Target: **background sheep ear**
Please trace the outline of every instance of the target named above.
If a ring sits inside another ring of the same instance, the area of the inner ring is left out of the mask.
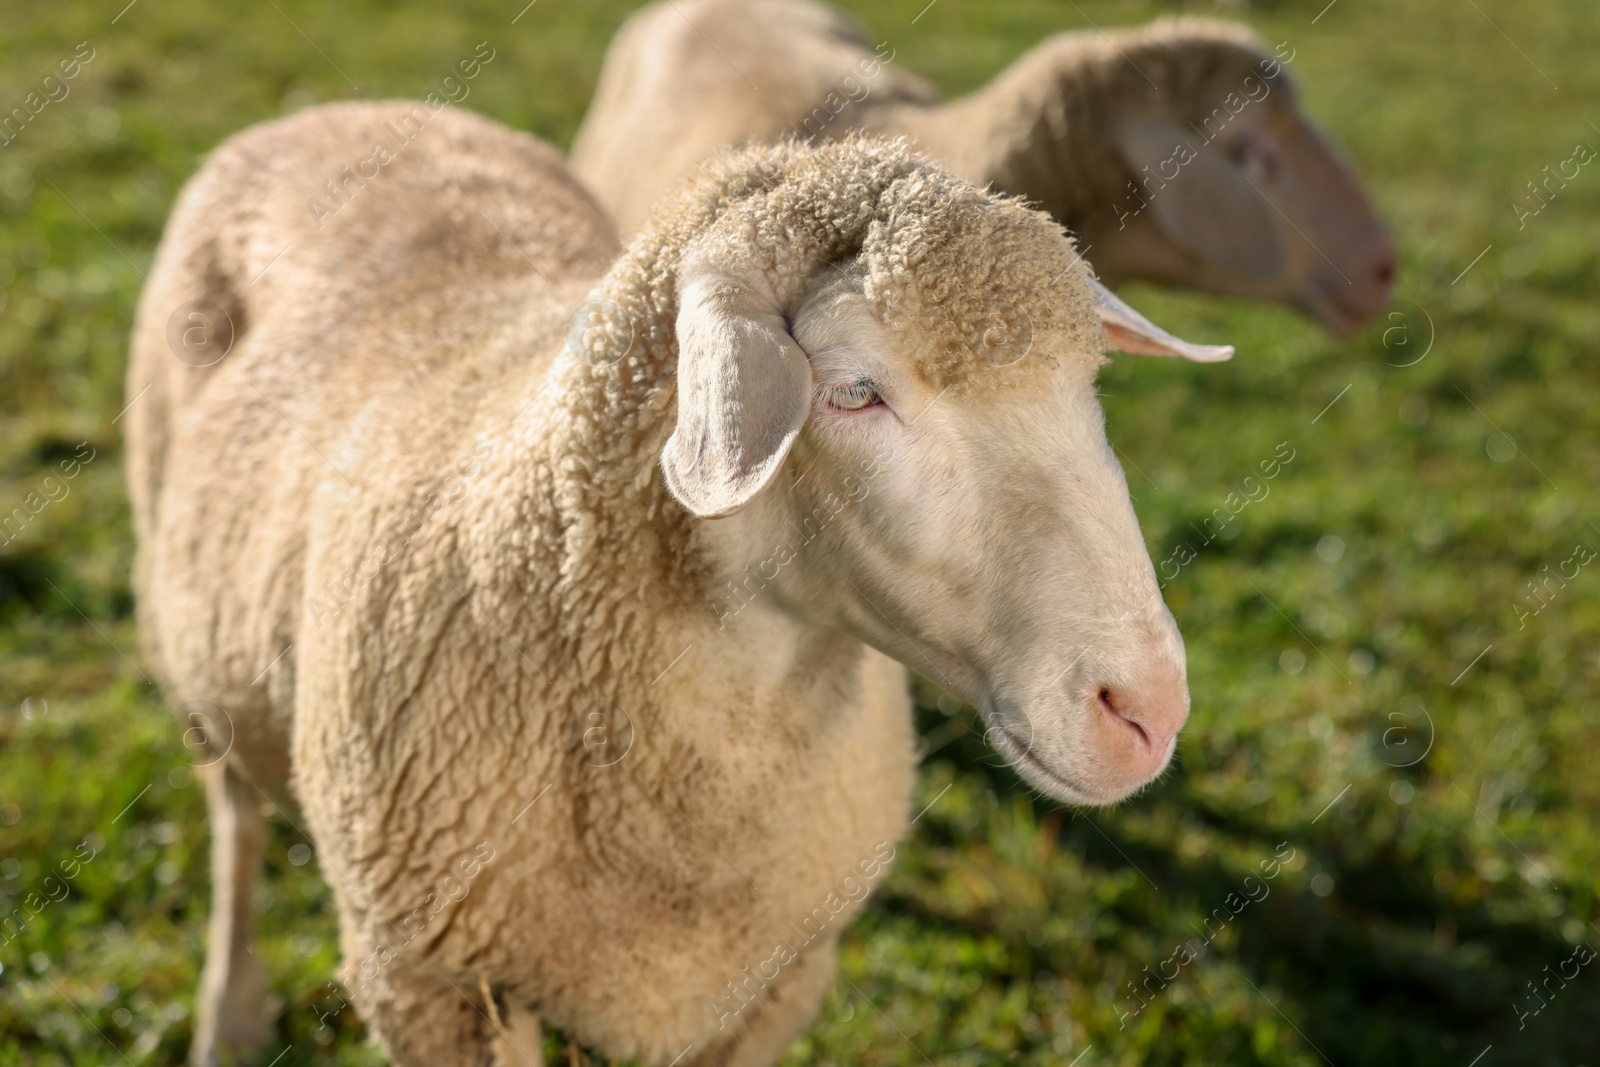
[[[786,321],[771,298],[765,298],[733,279],[703,276],[683,284],[676,330],[679,347],[677,383],[678,420],[661,458],[668,491],[697,516],[704,518],[724,517],[742,508],[764,487],[780,467],[809,412],[813,384],[807,357],[788,332]]]
[[[1231,161],[1219,143],[1212,142],[1166,118],[1146,116],[1127,119],[1117,132],[1119,147],[1159,228],[1173,243],[1206,261],[1256,279],[1276,278],[1285,271],[1288,259],[1272,206],[1261,191],[1253,187],[1242,170]],[[1167,178],[1177,166],[1176,177]]]
[[[1185,358],[1197,362],[1217,362],[1229,360],[1235,352],[1232,346],[1201,345],[1188,342],[1174,336],[1156,326],[1090,276],[1088,280],[1097,297],[1097,310],[1112,349],[1132,354]]]

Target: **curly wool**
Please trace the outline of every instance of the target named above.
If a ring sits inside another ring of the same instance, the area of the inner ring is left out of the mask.
[[[676,358],[677,271],[687,258],[712,261],[727,272],[765,277],[779,306],[792,309],[816,280],[815,264],[858,260],[882,322],[910,342],[905,346],[928,381],[940,387],[1008,385],[1040,364],[1017,353],[1007,374],[989,356],[994,343],[984,338],[997,316],[1058,335],[1061,349],[1094,358],[1105,349],[1086,264],[1060,224],[1016,198],[997,196],[950,175],[912,150],[907,142],[860,134],[812,149],[793,142],[740,150],[708,162],[678,195],[662,206],[592,296],[620,309],[603,350],[628,352],[617,364],[599,368],[573,358],[562,371],[601,382],[603,395],[631,416],[651,410],[670,416],[660,392]]]

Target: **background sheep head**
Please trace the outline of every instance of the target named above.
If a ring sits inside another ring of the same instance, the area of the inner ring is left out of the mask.
[[[1176,19],[1147,28],[1112,31],[1108,40],[1082,33],[1064,34],[1045,43],[1013,68],[1010,76],[1039,78],[1052,70],[1075,87],[1061,96],[1077,114],[1043,119],[1095,130],[1100,154],[1111,161],[1110,212],[1101,207],[1085,216],[1082,189],[1063,187],[1063,204],[1041,195],[1041,202],[1077,232],[1102,276],[1114,284],[1129,276],[1295,306],[1343,337],[1353,333],[1386,306],[1397,265],[1389,234],[1357,177],[1331,141],[1301,110],[1289,70],[1295,51],[1288,41],[1272,49],[1243,27],[1205,20]],[[1042,138],[1084,153],[1084,141],[1043,134]],[[1063,158],[1062,171],[1076,175],[1080,165]],[[1083,61],[1086,48],[1099,55],[1095,63]],[[1082,80],[1101,83],[1086,92]]]
[[[771,611],[822,629],[843,630],[929,676],[982,709],[994,744],[1033,785],[1068,802],[1107,803],[1131,793],[1165,767],[1189,707],[1182,640],[1162,599],[1093,386],[1107,332],[1151,354],[1224,359],[1231,349],[1195,349],[1157,330],[1097,286],[1069,239],[1049,217],[950,177],[885,142],[855,141],[803,154],[771,185],[730,208],[687,252],[679,274],[678,422],[661,458],[668,489],[703,522],[699,531],[718,584],[758,572],[763,596],[720,609],[723,625],[759,627]]]

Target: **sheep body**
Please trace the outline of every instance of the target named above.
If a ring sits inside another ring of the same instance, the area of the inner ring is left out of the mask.
[[[618,258],[613,228],[544,144],[453,108],[432,116],[381,175],[353,188],[332,217],[307,208],[328,176],[395,137],[410,104],[344,104],[318,108],[247,131],[218,149],[182,194],[141,304],[130,369],[129,462],[141,548],[135,575],[147,648],[172,699],[215,701],[230,719],[226,768],[309,828],[340,911],[344,983],[397,1062],[477,1064],[497,1032],[526,1037],[529,1011],[615,1058],[730,1064],[769,1063],[813,1012],[831,974],[832,945],[905,828],[916,760],[903,667],[851,637],[792,625],[759,602],[727,630],[710,604],[708,535],[666,493],[654,462],[673,426],[678,266],[686,248],[751,263],[780,293],[804,290],[801,267],[843,252],[839,232],[857,233],[870,292],[932,383],[978,388],[955,353],[971,341],[972,311],[1002,292],[1036,330],[1098,360],[1100,336],[1083,267],[1053,222],[947,178],[896,145],[849,143],[812,156],[794,147],[750,153],[710,168]],[[205,368],[174,361],[165,327],[174,309],[198,298],[228,309],[236,336],[225,358]],[[600,317],[598,353],[563,340],[585,293]],[[595,727],[631,736],[624,758],[599,767],[588,742]],[[730,219],[728,204],[760,195],[779,207]],[[983,380],[1054,372],[1033,362]]]
[[[340,423],[309,426],[276,403],[292,393],[291,405],[325,388],[351,418],[427,376],[442,386],[487,366],[465,368],[451,358],[470,348],[498,351],[465,317],[439,323],[435,292],[443,284],[453,299],[480,303],[499,318],[520,300],[518,271],[602,270],[616,246],[609,224],[547,146],[461,111],[433,115],[426,104],[332,106],[252,129],[220,147],[180,195],[136,316],[128,374],[128,473],[139,552],[135,566],[142,636],[151,662],[171,688],[228,707],[243,752],[262,764],[257,777],[281,802],[288,775],[288,715],[295,673],[293,652],[258,685],[259,671],[297,635],[310,593],[298,580],[307,548],[302,519],[322,477],[334,473],[315,449],[356,448],[358,436],[338,445]],[[505,199],[499,225],[523,236],[524,247],[451,225],[477,216],[451,187],[417,180],[422,163],[449,151],[462,161],[451,179],[529,193]],[[384,144],[403,167],[345,187],[352,195],[345,215],[320,221],[308,205],[334,203],[323,183],[337,181]],[[438,265],[472,256],[498,270],[453,286]],[[209,618],[218,579],[239,595],[206,627],[181,624],[190,611]],[[272,496],[265,506],[232,513],[240,481]],[[444,469],[408,470],[426,458],[410,452],[395,457],[394,477],[444,476]],[[189,313],[211,342],[197,352],[181,351]],[[524,330],[560,331],[558,312],[544,307],[548,321],[527,320]],[[544,180],[534,189],[519,186],[522,167]],[[496,135],[494,151],[475,151],[475,137]],[[431,242],[439,249],[434,259],[405,255]],[[447,193],[453,200],[442,214],[432,204]],[[394,360],[372,376],[379,353]],[[553,210],[537,214],[535,190]],[[398,214],[377,226],[372,220],[389,209]],[[346,345],[351,358],[331,358]]]
[[[1168,19],[1143,27],[1057,34],[1024,54],[979,90],[947,104],[919,77],[900,68],[891,41],[874,45],[852,18],[813,0],[676,0],[647,7],[631,16],[608,50],[595,97],[573,144],[573,166],[627,233],[699,160],[723,147],[795,136],[807,140],[838,138],[856,129],[906,136],[958,176],[1036,201],[1071,230],[1108,284],[1135,279],[1294,304],[1347,333],[1385,302],[1395,265],[1385,229],[1350,170],[1295,107],[1295,91],[1283,68],[1294,53],[1271,50],[1244,27],[1202,19]],[[1180,142],[1205,155],[1198,165],[1161,170]],[[1253,189],[1227,159],[1245,155]],[[1208,147],[1225,129],[1238,143]],[[1281,188],[1273,183],[1278,169],[1290,173]]]
[[[1121,167],[1104,112],[1139,103],[1158,109],[1165,98],[1196,101],[1234,87],[1266,54],[1257,38],[1242,27],[1200,19],[1166,20],[1148,28],[1056,35],[1027,52],[977,92],[945,104],[923,79],[890,63],[853,18],[814,0],[676,0],[647,6],[629,19],[611,43],[595,95],[571,149],[573,168],[626,233],[638,229],[652,206],[708,156],[728,146],[794,137],[831,140],[857,129],[914,137],[919,146],[960,177],[1039,200],[1076,233],[1089,217],[1105,214],[1128,197],[1127,182],[1138,175]],[[1138,52],[1137,70],[1126,56],[1130,48]]]
[[[627,21],[611,43],[595,94],[573,144],[573,167],[626,233],[638,228],[654,204],[710,154],[729,146],[784,138],[831,139],[858,129],[907,136],[961,178],[1038,199],[1076,233],[1089,215],[1104,214],[1128,196],[1125,183],[1139,175],[1122,169],[1103,114],[1141,102],[1157,110],[1167,98],[1200,100],[1219,85],[1232,89],[1262,57],[1261,43],[1242,27],[1197,19],[1161,22],[1148,29],[1114,29],[1111,34],[1059,34],[1024,54],[979,91],[946,104],[923,79],[892,65],[853,19],[815,0],[689,0],[644,8]],[[1125,54],[1138,52],[1138,68]]]

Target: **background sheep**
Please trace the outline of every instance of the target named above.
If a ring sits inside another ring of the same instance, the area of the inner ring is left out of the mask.
[[[129,393],[171,358],[154,327],[194,294],[233,306],[238,335],[227,359],[168,384],[128,435],[144,530],[138,576],[150,651],[174,699],[213,693],[237,726],[211,781],[220,898],[194,1056],[202,1064],[250,1052],[261,1040],[260,982],[248,949],[260,798],[297,798],[339,902],[345,984],[397,1063],[436,1065],[538,1057],[539,1017],[610,1055],[661,1063],[768,1064],[810,1018],[832,973],[833,943],[905,828],[916,762],[903,662],[915,662],[985,709],[1000,748],[1040,790],[1079,804],[1124,797],[1166,766],[1188,707],[1181,639],[1162,602],[1093,390],[1102,341],[1097,302],[1154,352],[1167,344],[1097,288],[1055,222],[947,176],[888,141],[753,151],[716,164],[659,213],[620,259],[611,229],[544,144],[469,114],[392,103],[321,107],[244,133],[217,151],[182,196],[141,307]],[[356,191],[331,222],[307,214],[304,190],[415,117],[431,123],[394,170]],[[625,756],[598,768],[584,745],[596,717],[630,723]],[[282,655],[286,667],[259,691],[260,665]]]
[[[1137,279],[1295,305],[1340,334],[1352,333],[1385,306],[1396,266],[1387,233],[1352,172],[1300,110],[1285,66],[1295,58],[1291,46],[1270,49],[1241,26],[1198,20],[1168,20],[1145,28],[1065,33],[1045,40],[973,94],[943,105],[927,83],[894,63],[894,41],[874,42],[852,18],[812,0],[675,0],[645,7],[625,24],[608,51],[594,98],[572,149],[574,167],[627,232],[639,225],[650,205],[706,155],[726,145],[784,137],[833,138],[855,128],[907,134],[959,176],[1037,201],[1073,231],[1102,278],[1112,284]]]

